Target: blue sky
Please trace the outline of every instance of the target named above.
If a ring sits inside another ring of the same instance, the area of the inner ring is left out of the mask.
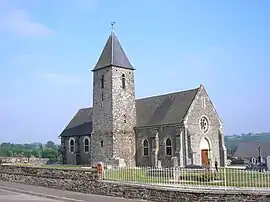
[[[79,108],[86,107],[92,104],[92,75],[91,70],[94,66],[110,33],[110,21],[116,21],[115,31],[130,60],[135,67],[136,97],[143,97],[198,87],[200,83],[204,85],[223,121],[226,134],[270,131],[270,23],[270,2],[266,0],[257,1],[249,0],[217,0],[194,1],[172,0],[167,2],[159,0],[113,1],[107,0],[0,0],[0,86],[1,90],[0,99],[0,141],[25,142],[54,140],[59,141],[57,137]]]

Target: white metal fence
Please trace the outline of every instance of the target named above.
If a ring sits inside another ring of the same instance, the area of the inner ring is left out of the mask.
[[[156,168],[142,167],[130,168],[124,167],[126,168],[117,168],[105,169],[102,175],[102,179],[106,180],[126,182],[140,184],[147,184],[163,186],[183,187],[196,188],[207,188],[230,189],[269,189],[270,192],[270,172],[266,171],[250,171],[241,169],[229,168],[219,168],[217,171],[215,168],[203,169],[170,168],[164,168],[160,169]]]

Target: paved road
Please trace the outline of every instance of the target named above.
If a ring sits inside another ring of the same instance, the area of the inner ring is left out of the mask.
[[[14,192],[4,190],[0,189],[0,202],[23,202],[21,201],[30,202],[57,202],[60,200],[53,200],[40,197],[28,195],[26,194],[22,194]]]
[[[2,181],[0,179],[0,202],[23,202],[21,201],[30,202],[58,202],[62,201],[83,202],[139,202],[143,202],[140,200],[131,200],[119,198],[103,196],[94,195],[68,191],[59,190],[37,186],[27,185]]]

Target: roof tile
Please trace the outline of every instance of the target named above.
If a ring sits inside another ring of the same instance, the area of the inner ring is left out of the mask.
[[[95,67],[94,67],[93,71],[104,68],[109,66],[113,66],[129,69],[135,70],[134,69],[129,60],[123,49],[116,36],[113,32],[112,32],[107,41],[99,59]]]
[[[162,95],[145,98],[139,99],[136,100],[137,126],[137,127],[144,126],[161,125],[166,124],[181,123],[183,120],[193,100],[199,89],[199,88],[194,89],[173,93]],[[69,136],[86,135],[90,135],[92,131],[92,108],[85,108],[79,110],[73,118],[68,125],[60,135],[61,136]]]

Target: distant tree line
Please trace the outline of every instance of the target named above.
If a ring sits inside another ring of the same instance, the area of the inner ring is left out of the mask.
[[[29,157],[44,158],[49,158],[49,161],[54,162],[58,162],[59,160],[59,148],[60,146],[55,144],[53,141],[49,141],[44,145],[41,143],[18,144],[8,143],[2,143],[0,146],[0,157],[24,157],[31,158]]]

